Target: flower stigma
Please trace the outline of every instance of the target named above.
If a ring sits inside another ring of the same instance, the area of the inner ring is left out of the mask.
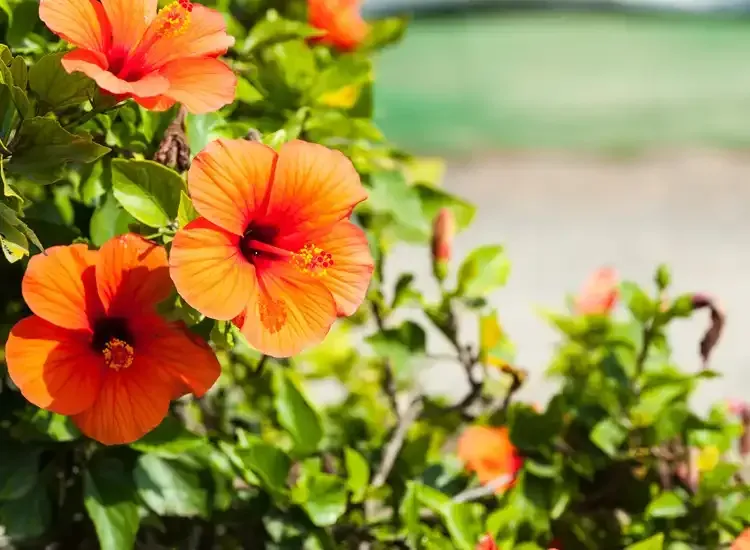
[[[327,274],[327,270],[335,264],[331,254],[318,247],[313,243],[308,242],[297,252],[293,254],[292,259],[294,266],[301,272],[316,277],[323,277]]]
[[[107,366],[113,370],[118,371],[122,369],[126,369],[132,365],[134,357],[134,348],[126,342],[118,338],[112,337],[106,344],[102,352]]]

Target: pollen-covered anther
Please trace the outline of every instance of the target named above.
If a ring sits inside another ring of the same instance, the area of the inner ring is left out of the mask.
[[[261,323],[269,332],[273,334],[279,332],[286,324],[288,317],[288,309],[286,303],[282,300],[269,299],[261,300],[258,304],[258,312]]]
[[[327,270],[335,264],[331,254],[311,243],[307,243],[297,252],[293,254],[293,262],[296,268],[301,272],[316,277],[322,277],[327,274]]]
[[[156,34],[161,37],[171,37],[179,35],[185,32],[189,26],[191,21],[191,13],[193,9],[193,3],[189,0],[176,0],[160,10],[157,16],[157,29]]]
[[[105,363],[109,368],[117,371],[128,368],[132,365],[134,357],[134,348],[126,342],[117,338],[111,338],[104,347],[103,352]]]

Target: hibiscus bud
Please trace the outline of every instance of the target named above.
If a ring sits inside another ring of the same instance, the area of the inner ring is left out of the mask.
[[[493,538],[490,534],[487,534],[482,537],[477,545],[475,550],[498,550],[498,547]]]
[[[446,208],[442,208],[438,213],[434,220],[433,228],[432,245],[433,271],[437,279],[442,282],[446,278],[450,261],[452,255],[453,241],[456,230],[455,223],[455,219],[452,211]]]
[[[575,302],[575,310],[578,315],[605,315],[611,312],[615,305],[619,296],[617,272],[613,268],[607,267],[603,267],[594,272],[583,287]]]

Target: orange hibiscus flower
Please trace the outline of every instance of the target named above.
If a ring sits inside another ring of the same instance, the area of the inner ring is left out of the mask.
[[[608,314],[614,307],[619,297],[617,272],[613,268],[605,267],[594,272],[584,286],[575,303],[575,310],[579,315]]]
[[[170,400],[189,392],[200,396],[210,388],[219,376],[220,369],[217,359],[205,343],[190,335],[183,325],[170,324],[157,315],[154,306],[172,293],[165,249],[130,233],[110,240],[97,252],[82,244],[54,247],[30,259],[22,284],[23,297],[34,315],[20,321],[13,327],[6,346],[6,361],[10,377],[29,401],[46,410],[70,416],[83,433],[105,444],[121,444],[135,441],[158,425],[167,414]]]
[[[82,72],[97,82],[100,88],[119,98],[132,98],[147,109],[164,110],[179,101],[192,113],[212,112],[234,101],[237,79],[228,66],[217,59],[234,43],[234,39],[227,35],[224,18],[219,12],[185,0],[174,1],[157,13],[157,0],[89,0],[41,0],[39,13],[42,21],[56,34],[78,48],[65,55],[61,63],[69,73]]]
[[[465,464],[468,471],[475,472],[480,482],[486,484],[491,482],[496,483],[497,492],[503,492],[514,483],[516,474],[523,464],[523,460],[510,440],[509,433],[507,427],[471,426],[464,431],[458,442],[458,456]],[[504,476],[508,477],[504,483],[498,480]]]
[[[308,0],[308,17],[310,25],[326,32],[324,35],[313,40],[331,45],[341,50],[346,51],[354,49],[365,40],[369,32],[369,26],[361,17],[359,4],[358,0]]]
[[[729,550],[750,550],[750,529],[745,529],[732,544]]]
[[[253,347],[266,354],[278,357],[292,356],[308,346],[321,342],[337,317],[354,314],[363,300],[373,271],[373,262],[364,232],[348,220],[354,206],[365,199],[367,195],[351,162],[342,153],[299,140],[284,144],[278,153],[263,144],[241,140],[220,140],[212,143],[194,159],[188,177],[188,184],[195,208],[201,216],[178,232],[173,242],[170,258],[171,274],[180,295],[193,307],[212,319],[233,320]]]

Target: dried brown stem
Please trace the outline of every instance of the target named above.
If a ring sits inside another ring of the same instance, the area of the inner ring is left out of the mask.
[[[154,161],[174,169],[181,172],[186,171],[190,166],[190,151],[186,134],[186,121],[187,111],[185,107],[181,106],[177,114],[172,122],[167,128],[159,147],[153,158]]]
[[[708,368],[708,361],[713,350],[717,344],[721,336],[726,319],[725,311],[719,301],[709,296],[702,294],[695,294],[693,297],[693,310],[708,308],[710,312],[710,320],[711,324],[701,340],[699,349],[702,362],[702,367],[704,370]]]

